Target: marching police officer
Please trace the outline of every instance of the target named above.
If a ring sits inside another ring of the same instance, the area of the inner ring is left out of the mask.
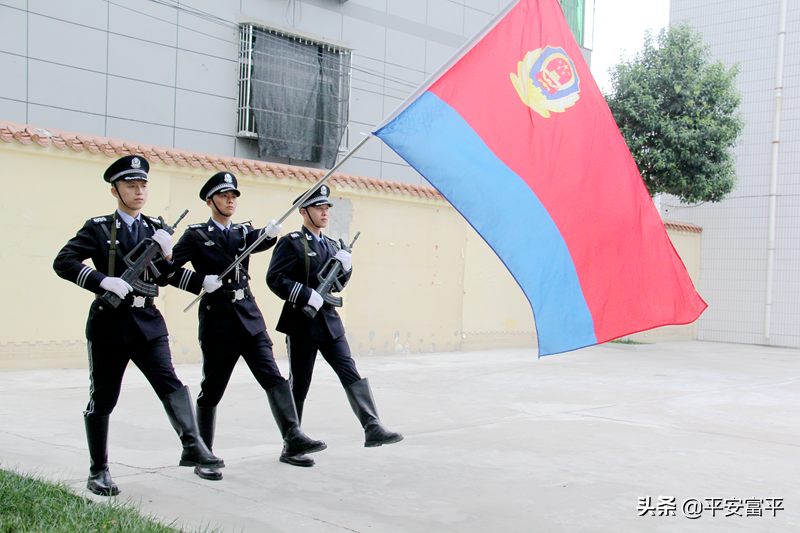
[[[274,251],[267,275],[267,284],[276,295],[285,301],[276,329],[285,334],[290,362],[290,380],[297,410],[301,419],[304,404],[311,382],[316,355],[319,351],[338,376],[353,410],[365,431],[365,447],[374,447],[402,441],[403,435],[385,429],[380,422],[367,378],[362,379],[352,358],[341,319],[333,305],[324,301],[322,296],[315,290],[319,284],[317,275],[330,257],[340,260],[343,268],[338,280],[343,288],[349,280],[352,272],[351,253],[339,248],[334,240],[323,235],[322,230],[328,226],[331,203],[329,199],[330,189],[324,184],[298,207],[303,220],[303,229],[280,238]],[[309,305],[318,311],[313,318],[307,317],[301,310]]]
[[[280,461],[297,466],[314,466],[314,460],[304,455],[326,449],[326,443],[310,439],[302,432],[288,382],[281,375],[273,356],[272,345],[264,320],[250,289],[248,272],[249,256],[220,281],[218,276],[265,232],[267,236],[252,252],[263,252],[273,247],[283,227],[273,220],[262,230],[255,230],[249,222],[234,224],[231,219],[236,210],[240,194],[235,176],[227,172],[219,172],[210,178],[201,189],[200,197],[211,210],[211,218],[206,222],[189,226],[174,249],[174,267],[178,269],[190,261],[195,271],[183,269],[173,277],[172,285],[195,294],[206,291],[199,306],[199,336],[203,357],[203,376],[196,409],[200,433],[209,449],[213,446],[217,406],[220,402],[239,356],[243,357],[257,381],[266,392],[270,406],[284,440]],[[218,469],[198,466],[194,472],[203,479],[217,480],[223,478]]]
[[[200,438],[188,389],[177,377],[172,363],[167,330],[163,317],[147,293],[157,292],[157,287],[166,285],[172,271],[168,262],[172,257],[172,237],[161,226],[161,220],[140,214],[149,196],[147,191],[149,164],[145,158],[138,156],[125,156],[110,165],[104,174],[104,180],[112,185],[111,192],[119,206],[113,214],[90,219],[60,251],[54,261],[54,269],[59,276],[97,295],[91,306],[86,328],[90,375],[90,397],[84,417],[91,464],[87,487],[93,493],[104,496],[114,496],[120,492],[109,472],[107,458],[107,442],[110,415],[118,400],[124,372],[129,361],[133,361],[146,377],[164,406],[170,421],[182,441],[183,450],[179,465],[186,466],[224,467],[224,462],[211,453]],[[160,275],[146,269],[133,285],[148,289],[146,293],[141,293],[120,277],[127,269],[124,258],[147,237],[158,243],[163,257],[153,263]],[[123,300],[116,308],[99,298],[108,291]],[[83,263],[90,258],[94,268]]]

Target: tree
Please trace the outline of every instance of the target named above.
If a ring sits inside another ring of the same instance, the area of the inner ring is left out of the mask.
[[[645,36],[643,49],[630,60],[624,60],[610,70],[612,89],[605,97],[617,124],[638,166],[650,194],[668,193],[680,198],[681,202],[690,203],[705,201],[718,202],[734,189],[736,180],[733,148],[744,124],[738,114],[740,96],[735,87],[738,64],[727,70],[721,62],[711,63],[708,47],[701,43],[701,34],[685,23],[661,30],[655,43],[649,29]]]

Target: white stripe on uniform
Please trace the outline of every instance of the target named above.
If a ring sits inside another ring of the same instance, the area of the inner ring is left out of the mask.
[[[78,275],[75,283],[80,287],[84,288],[86,281],[93,270],[91,267],[85,265],[82,269]]]

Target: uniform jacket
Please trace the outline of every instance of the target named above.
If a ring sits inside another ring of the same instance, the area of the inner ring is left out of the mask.
[[[198,295],[202,289],[202,283],[206,275],[219,275],[246,249],[261,235],[262,230],[254,230],[250,223],[232,224],[227,239],[214,220],[210,219],[205,223],[190,225],[173,248],[173,267],[177,270],[170,283],[179,288]],[[246,272],[249,265],[249,257],[242,261],[239,270],[235,269],[226,275],[221,288],[204,296],[199,307],[199,334],[201,339],[212,337],[222,337],[231,332],[236,320],[240,322],[252,336],[266,330],[265,322],[252,294],[243,299],[234,301],[233,292],[242,288],[249,293],[249,284]],[[253,252],[266,251],[276,244],[277,239],[265,239]],[[193,271],[181,267],[189,262],[193,265]]]
[[[339,249],[335,241],[325,236],[328,249],[323,249],[316,236],[304,227],[301,231],[294,232],[279,239],[271,260],[267,276],[267,284],[276,295],[285,301],[276,329],[288,335],[303,335],[315,340],[326,340],[335,339],[345,334],[343,325],[336,309],[328,303],[324,303],[314,318],[310,320],[302,311],[310,299],[312,289],[316,289],[319,284],[317,277],[327,259],[334,256]],[[339,279],[342,286],[347,285],[353,270],[340,274]],[[307,276],[304,238],[309,246],[309,270]]]
[[[128,269],[123,258],[136,246],[127,227],[117,216],[117,241],[114,273],[108,273],[110,238],[114,214],[92,218],[87,221],[77,233],[58,253],[53,264],[54,269],[60,277],[98,295],[105,293],[99,283],[108,276],[119,277]],[[96,298],[90,308],[86,329],[87,341],[107,342],[151,340],[168,334],[163,317],[156,307],[134,308],[130,305],[132,298],[131,294],[115,309]],[[166,260],[160,259],[153,262],[161,274],[156,280],[148,270],[140,276],[146,282],[164,286],[168,283],[171,269]],[[151,236],[162,227],[158,219],[142,215],[139,233],[139,241]],[[94,268],[83,263],[90,258]]]

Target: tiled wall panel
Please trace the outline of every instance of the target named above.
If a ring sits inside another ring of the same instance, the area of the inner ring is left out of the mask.
[[[26,98],[27,84],[25,81],[27,76],[27,62],[26,57],[0,52],[0,90],[0,94],[5,98],[24,102]],[[15,80],[21,80],[21,83]]]
[[[20,55],[24,57],[27,53],[27,25],[28,15],[23,9],[15,9],[4,5],[0,5],[0,35],[4,35],[4,39],[0,39],[0,52],[3,52]]]

